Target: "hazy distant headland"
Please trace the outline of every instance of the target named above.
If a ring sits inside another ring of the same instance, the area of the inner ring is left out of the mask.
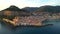
[[[40,24],[38,23],[42,24],[43,21],[48,20],[60,19],[60,6],[49,6],[49,5],[38,7],[26,7],[21,9],[13,5],[11,5],[11,6],[5,9],[0,11],[0,21],[4,18],[11,20],[12,20],[16,17],[19,17],[21,24],[23,22],[24,24],[24,22],[28,24],[31,23],[37,24],[35,23]]]

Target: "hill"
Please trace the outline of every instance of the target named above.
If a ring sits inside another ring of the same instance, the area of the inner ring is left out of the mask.
[[[44,6],[38,7],[40,8],[36,11],[34,12],[44,12],[55,13],[59,13],[60,11],[60,6],[51,6],[48,5]]]

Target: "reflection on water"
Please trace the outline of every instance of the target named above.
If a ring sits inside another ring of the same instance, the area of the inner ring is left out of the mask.
[[[55,24],[52,26],[40,27],[22,27],[12,28],[6,25],[4,24],[6,23],[0,23],[0,34],[59,34],[60,32],[60,21],[46,21],[45,24]]]

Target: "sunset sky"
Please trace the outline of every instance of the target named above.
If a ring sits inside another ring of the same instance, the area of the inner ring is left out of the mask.
[[[54,5],[52,6],[60,5],[60,0],[0,0],[0,10],[2,10],[10,6],[10,5],[14,5],[20,8],[27,7],[38,7],[46,5]]]

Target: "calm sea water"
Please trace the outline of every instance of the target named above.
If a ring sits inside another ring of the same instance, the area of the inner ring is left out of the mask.
[[[60,21],[46,21],[45,24],[54,24],[52,26],[48,26],[40,27],[19,27],[11,29],[11,27],[7,26],[3,23],[0,23],[0,34],[60,34]]]

